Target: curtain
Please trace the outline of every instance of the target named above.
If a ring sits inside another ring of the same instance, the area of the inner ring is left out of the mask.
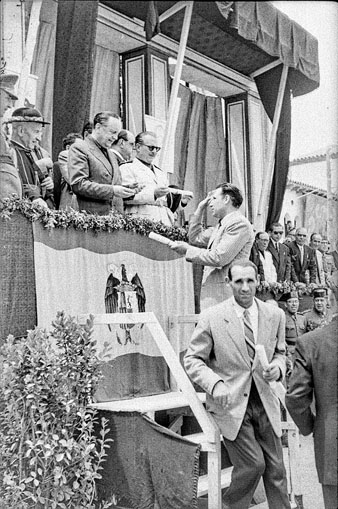
[[[54,81],[53,134],[53,158],[56,159],[65,133],[72,132],[81,132],[84,124],[89,116],[92,85],[94,50],[96,31],[98,7],[98,0],[93,1],[77,0],[59,0],[58,5],[55,56]]]
[[[119,54],[107,48],[96,45],[94,51],[94,66],[90,113],[90,119],[93,119],[96,113],[103,111],[112,111],[120,115],[120,95],[119,64]]]
[[[40,16],[40,21],[36,44],[31,69],[31,74],[38,76],[36,96],[36,107],[51,124],[44,127],[41,145],[51,154],[52,144],[52,126],[53,104],[54,65],[55,47],[55,31],[57,11],[57,3],[48,1],[42,4]]]
[[[181,86],[179,93],[181,101],[178,123],[175,135],[175,173],[177,186],[194,192],[194,197],[184,210],[185,218],[189,218],[196,208],[198,203],[203,199],[210,190],[214,189],[216,185],[226,180],[226,151],[221,98],[205,96]],[[199,265],[193,265],[195,304],[195,312],[200,313],[199,297],[203,271],[203,267]],[[210,224],[216,221],[207,213],[205,219],[206,223]]]
[[[192,95],[180,104],[184,107],[184,102],[191,100],[192,106],[190,112],[190,118],[185,127],[189,124],[189,128],[186,129],[188,139],[187,142],[187,154],[183,156],[186,160],[185,177],[183,182],[184,188],[193,191],[194,195],[194,199],[187,205],[186,215],[193,213],[197,205],[206,195],[211,190],[215,188],[217,184],[221,183],[226,180],[226,150],[221,101],[220,97],[209,97],[193,91]],[[206,221],[213,221],[213,217],[207,216]],[[181,135],[177,132],[175,144],[177,142],[177,137]],[[181,176],[184,175],[184,171],[181,167]],[[175,152],[178,152],[175,145]]]
[[[289,80],[287,80],[284,95],[279,124],[277,133],[274,172],[273,176],[270,194],[268,214],[266,223],[267,230],[273,222],[278,221],[281,213],[283,200],[286,187],[289,165],[289,161],[291,138],[291,94]],[[282,70],[281,65],[255,78],[260,97],[266,112],[272,122],[273,120]]]

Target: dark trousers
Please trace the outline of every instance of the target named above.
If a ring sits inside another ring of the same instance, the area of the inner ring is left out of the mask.
[[[337,504],[337,486],[335,485],[326,485],[322,484],[322,489],[325,509],[337,509],[338,505]]]
[[[248,509],[259,481],[262,475],[268,503],[270,509],[290,509],[290,505],[287,490],[286,472],[284,467],[281,441],[274,432],[262,404],[254,383],[253,383],[245,416],[238,435],[234,441],[223,439],[233,467],[231,484],[223,499],[230,509]]]

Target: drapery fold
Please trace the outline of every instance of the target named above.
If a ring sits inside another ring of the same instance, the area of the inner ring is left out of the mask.
[[[291,140],[291,98],[290,81],[288,79],[286,84],[277,133],[276,144],[275,161],[271,188],[270,190],[268,214],[266,220],[266,228],[269,228],[272,223],[279,220],[286,186],[289,167],[289,160]],[[278,95],[279,84],[283,66],[281,65],[268,72],[256,77],[255,80],[263,106],[270,120],[273,121],[274,112]]]
[[[91,120],[99,111],[112,111],[120,115],[120,97],[119,60],[119,54],[107,48],[97,45],[94,47],[94,66],[92,90],[91,95],[90,118]]]
[[[36,106],[42,114],[48,121],[52,122],[53,110],[54,69],[55,43],[56,22],[57,12],[57,4],[52,1],[47,1],[42,4],[40,16],[40,21],[31,69],[31,74],[38,76],[36,96]],[[50,153],[52,149],[52,124],[44,126],[41,145]]]
[[[55,56],[54,85],[53,132],[53,156],[56,160],[65,133],[72,132],[81,132],[85,121],[89,118],[94,56],[94,49],[96,32],[98,8],[98,0],[87,1],[83,0],[58,0],[58,7]]]
[[[194,192],[194,198],[187,206],[185,212],[186,217],[193,213],[198,203],[206,196],[207,192],[226,179],[226,173],[225,142],[221,99],[217,97],[212,97],[191,91],[185,87],[181,86],[179,96],[181,100],[180,109],[175,137],[175,173],[177,170],[176,184]],[[208,216],[208,221],[213,219]]]

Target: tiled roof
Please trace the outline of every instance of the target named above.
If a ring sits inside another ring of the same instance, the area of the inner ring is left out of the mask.
[[[327,152],[327,147],[326,147],[318,149],[314,152],[313,153],[298,157],[290,161],[290,166],[302,164],[307,163],[325,161]],[[338,144],[337,146],[333,146],[331,150],[331,159],[337,159],[338,157]]]
[[[312,194],[326,198],[327,198],[327,190],[323,189],[301,182],[288,179],[287,184],[287,188],[291,190],[295,190],[297,192],[304,194],[312,192]],[[333,192],[332,197],[335,201],[338,201],[338,194]]]

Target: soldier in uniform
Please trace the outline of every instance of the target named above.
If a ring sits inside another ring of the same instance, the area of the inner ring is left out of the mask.
[[[291,291],[283,295],[280,300],[286,303],[285,315],[286,319],[285,337],[287,345],[287,349],[288,357],[293,358],[294,355],[297,338],[305,333],[307,325],[306,317],[298,312],[299,304],[299,300],[297,291]]]
[[[331,322],[332,318],[332,313],[328,307],[327,292],[327,288],[317,288],[313,290],[313,309],[303,314],[307,322],[306,328],[306,332],[308,332],[324,326]]]

